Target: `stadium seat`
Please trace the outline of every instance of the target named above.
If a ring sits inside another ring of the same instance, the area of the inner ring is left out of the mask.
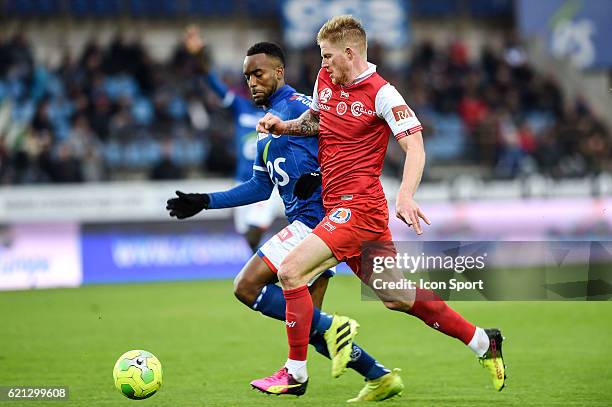
[[[150,125],[153,121],[154,117],[154,113],[153,106],[151,102],[148,98],[143,96],[138,96],[134,101],[131,111],[133,116],[136,123],[140,125],[146,126]]]
[[[121,12],[121,4],[120,0],[70,0],[69,6],[70,12],[78,16],[105,17],[118,16]]]
[[[60,14],[61,10],[61,2],[58,0],[11,0],[6,2],[6,14],[15,16],[16,17],[48,17],[54,15]]]
[[[176,120],[181,120],[185,118],[187,113],[187,106],[185,101],[180,95],[176,95],[172,97],[168,105],[168,112],[171,117]]]
[[[468,2],[470,15],[476,17],[496,17],[512,15],[514,5],[512,0],[472,0]]]
[[[33,100],[28,99],[20,103],[14,103],[11,118],[14,122],[24,124],[29,123],[32,119],[35,113],[35,104]]]
[[[167,0],[130,0],[129,10],[134,17],[171,17],[179,14],[179,7],[178,2]]]
[[[116,142],[112,141],[108,142],[104,145],[103,152],[103,157],[105,162],[110,169],[116,169],[122,167],[123,163],[123,156],[121,146]]]
[[[554,117],[550,113],[538,111],[531,111],[526,114],[525,120],[534,134],[538,134],[545,129],[551,125],[554,121]]]
[[[430,119],[434,126],[434,131],[432,136],[426,137],[425,141],[428,155],[428,159],[435,160],[450,160],[460,158],[464,150],[465,140],[463,125],[458,115],[454,114],[443,115],[437,114]]]

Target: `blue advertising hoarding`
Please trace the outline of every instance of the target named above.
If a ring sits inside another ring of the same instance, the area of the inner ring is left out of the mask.
[[[543,1],[517,0],[517,14],[520,30],[524,35],[541,37],[546,40],[547,46],[552,55],[559,58],[568,57],[574,66],[582,69],[603,68],[612,67],[612,48],[609,43],[612,36],[612,0],[549,0]]]
[[[204,222],[160,223],[145,224],[141,223],[128,224],[82,225],[81,233],[82,284],[94,284],[189,280],[228,279],[236,276],[253,254],[244,237],[234,231],[233,223],[228,220],[208,220]],[[272,234],[282,229],[284,222],[276,220],[261,243],[266,241]],[[350,273],[348,266],[339,265],[337,273]]]
[[[82,233],[83,284],[109,283],[230,278],[235,276],[252,254],[243,237],[235,232],[230,222],[212,222],[197,223],[198,227],[191,227],[187,224],[182,228],[156,227],[152,225],[140,225],[131,229],[120,226],[83,226]]]

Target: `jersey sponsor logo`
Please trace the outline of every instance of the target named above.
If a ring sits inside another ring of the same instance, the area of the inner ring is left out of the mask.
[[[376,115],[376,114],[373,110],[365,108],[363,103],[359,101],[358,101],[351,103],[351,112],[353,116],[358,117],[364,114],[372,116]]]
[[[342,101],[338,103],[336,107],[336,111],[338,115],[344,115],[347,111],[348,107],[346,103],[343,101]]]
[[[290,100],[294,100],[298,101],[307,106],[309,106],[311,105],[311,101],[310,97],[300,94],[296,94],[298,93],[294,94],[288,99]]]
[[[342,90],[341,90],[340,94],[341,98],[347,98],[348,100],[349,96],[349,93]]]
[[[351,216],[351,210],[347,208],[337,208],[328,216],[331,221],[335,223],[342,224],[348,222]]]
[[[317,107],[321,110],[330,111],[331,109],[331,107],[322,103],[318,102],[320,103],[317,103]]]
[[[293,236],[293,234],[289,227],[286,227],[278,233],[278,236],[281,242],[284,242],[292,238]]]
[[[405,120],[411,117],[415,117],[413,113],[407,105],[402,105],[391,108],[396,122],[401,122],[399,121]]]
[[[327,103],[331,98],[332,94],[332,90],[329,88],[325,88],[319,92],[319,101],[322,103]]]
[[[331,232],[337,228],[334,226],[329,222],[325,222],[323,225],[323,228],[327,230],[329,232]]]

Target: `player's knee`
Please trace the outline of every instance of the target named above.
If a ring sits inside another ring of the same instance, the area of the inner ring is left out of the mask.
[[[405,312],[409,312],[410,308],[410,304],[408,302],[400,301],[383,301],[384,305],[389,309],[393,311]]]
[[[259,287],[254,287],[256,285],[246,279],[240,274],[234,279],[234,294],[236,298],[247,306],[251,306],[255,302],[258,292]]]
[[[279,280],[284,288],[296,288],[301,285],[299,281],[300,274],[299,271],[299,266],[296,261],[289,258],[285,258],[280,265],[277,275]]]

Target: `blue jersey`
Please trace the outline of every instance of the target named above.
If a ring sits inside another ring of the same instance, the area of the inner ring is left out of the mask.
[[[222,100],[224,106],[231,109],[234,121],[234,140],[236,155],[236,163],[235,180],[242,182],[249,180],[252,174],[252,167],[256,154],[257,133],[255,130],[257,123],[264,114],[263,108],[257,106],[248,98],[236,94],[227,88],[227,86],[215,75],[211,73],[205,76],[210,87]]]
[[[267,199],[276,185],[285,207],[285,214],[290,222],[298,220],[311,228],[315,227],[324,216],[324,211],[320,195],[320,187],[308,200],[299,200],[293,193],[294,186],[301,174],[317,171],[319,167],[317,158],[318,148],[318,138],[314,136],[306,137],[282,136],[259,134],[257,144],[257,154],[253,167],[252,176],[249,181],[225,192],[210,193],[210,209],[244,205]],[[290,85],[286,85],[274,92],[269,101],[270,105],[266,112],[270,112],[284,120],[288,120],[297,118],[310,107],[310,98],[298,93]]]

